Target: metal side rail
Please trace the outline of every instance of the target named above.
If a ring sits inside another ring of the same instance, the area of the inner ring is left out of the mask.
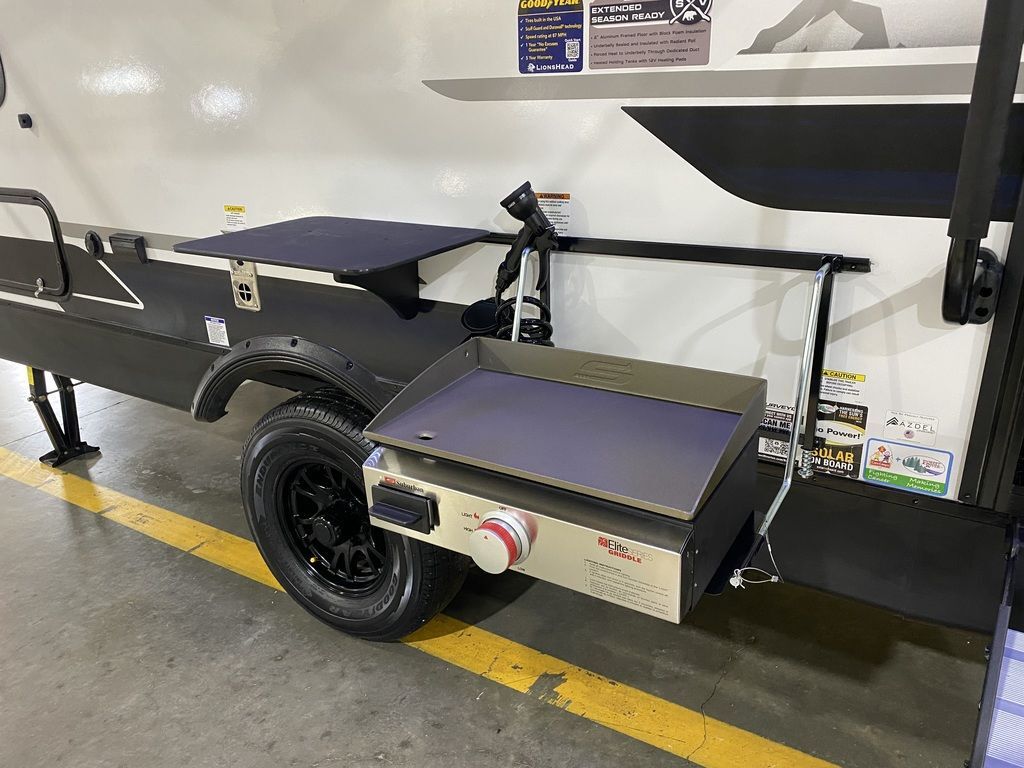
[[[8,204],[34,206],[42,210],[49,224],[56,262],[57,285],[47,285],[44,277],[38,276],[32,283],[0,278],[0,287],[21,292],[29,292],[37,298],[46,298],[62,302],[68,300],[72,294],[67,254],[58,218],[52,206],[46,198],[37,190],[0,187],[0,204]]]
[[[979,716],[979,720],[971,760],[965,764],[971,768],[1024,768],[1024,563],[1021,558],[1024,547],[1024,524],[1017,524],[1008,560],[1005,588],[992,641]]]

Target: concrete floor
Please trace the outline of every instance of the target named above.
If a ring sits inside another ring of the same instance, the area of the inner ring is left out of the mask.
[[[0,766],[142,766],[467,766],[680,766],[685,761],[486,680],[403,645],[375,645],[347,638],[309,617],[283,595],[0,476],[0,557],[6,581],[0,596]],[[984,671],[984,636],[910,622],[878,610],[789,585],[757,589],[704,600],[693,616],[677,627],[512,574],[498,578],[475,574],[448,614],[642,690],[779,742],[848,767],[960,766],[969,752]],[[104,454],[66,469],[113,489],[247,537],[237,489],[239,447],[252,423],[283,396],[279,391],[248,384],[232,403],[228,417],[213,425],[194,424],[189,415],[86,386],[80,387],[83,432]],[[0,445],[30,457],[49,450],[25,396],[24,369],[0,362]]]

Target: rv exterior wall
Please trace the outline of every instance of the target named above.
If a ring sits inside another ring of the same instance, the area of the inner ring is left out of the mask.
[[[941,322],[939,305],[946,244],[944,220],[774,210],[745,201],[714,184],[621,111],[624,104],[671,105],[964,102],[968,88],[942,85],[943,67],[972,65],[984,6],[971,0],[876,0],[884,28],[855,29],[846,21],[841,0],[830,13],[799,23],[806,3],[790,0],[713,3],[708,65],[590,70],[586,35],[580,74],[520,74],[516,3],[355,3],[240,0],[220,3],[216,12],[197,0],[152,6],[142,15],[134,2],[110,0],[101,15],[84,3],[52,3],[62,23],[49,23],[33,4],[5,0],[0,41],[8,92],[0,113],[4,184],[42,190],[65,222],[185,239],[317,213],[511,230],[514,225],[495,202],[527,177],[537,190],[572,194],[569,230],[574,235],[842,253],[872,259],[872,274],[838,277],[826,367],[838,373],[823,399],[862,415],[860,447],[850,478],[864,479],[869,440],[894,441],[928,457],[951,457],[930,493],[955,499],[988,340],[988,326],[953,327]],[[792,407],[808,276],[787,272],[563,254],[554,263],[555,341],[562,346],[764,377],[777,413]],[[422,263],[423,298],[466,304],[489,293],[500,247],[472,246]],[[676,77],[686,99],[617,96],[617,77],[660,78]],[[0,235],[45,238],[20,212],[0,208]],[[845,92],[842,78],[823,88],[812,72],[862,67],[858,92]],[[149,257],[224,270],[225,265],[152,247]],[[888,92],[894,72],[920,77],[920,92]],[[775,93],[759,90],[760,79],[743,73],[786,70]],[[1003,256],[1010,227],[998,223],[986,244]],[[547,98],[544,78],[563,91],[577,89],[589,98]],[[278,269],[272,274],[332,285],[331,277]],[[727,94],[715,90],[708,74],[735,73]],[[447,85],[467,81],[468,102],[443,95]],[[19,128],[17,114],[32,114],[33,128]]]

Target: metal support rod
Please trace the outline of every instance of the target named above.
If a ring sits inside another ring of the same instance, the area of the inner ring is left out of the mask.
[[[807,315],[804,343],[797,384],[797,396],[794,415],[782,484],[772,503],[758,532],[758,541],[763,539],[792,486],[794,469],[798,463],[803,464],[804,453],[800,446],[803,418],[815,418],[814,414],[806,415],[806,406],[809,399],[816,338],[818,333],[819,319],[826,280],[833,271],[832,262],[826,261],[815,274]],[[808,468],[801,467],[801,475]]]
[[[525,288],[527,281],[527,267],[529,263],[529,256],[533,253],[533,249],[528,247],[523,250],[519,268],[519,275],[517,287],[516,301],[514,313],[512,341],[517,343],[520,339],[522,315],[524,306],[525,292]]]
[[[827,349],[833,290],[836,272],[834,268],[823,280],[821,303],[817,315],[818,320],[811,373],[809,397],[807,401],[807,412],[812,417],[807,419],[803,432],[802,446],[805,451],[812,451],[824,442],[817,437],[815,415],[818,411],[825,356]]]
[[[27,368],[30,395],[29,399],[33,404],[46,433],[55,451],[67,450],[68,444],[65,435],[48,400],[46,388],[45,372],[39,369]]]
[[[82,443],[76,397],[71,379],[58,374],[52,374],[58,389],[58,394],[60,403],[65,436],[70,446],[77,446]]]

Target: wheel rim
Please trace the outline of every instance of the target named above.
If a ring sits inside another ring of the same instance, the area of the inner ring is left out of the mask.
[[[362,487],[339,466],[324,461],[299,463],[284,474],[280,489],[278,508],[282,526],[293,551],[316,577],[337,589],[349,593],[366,593],[374,590],[389,571],[391,555],[387,540],[382,531],[371,526]]]

